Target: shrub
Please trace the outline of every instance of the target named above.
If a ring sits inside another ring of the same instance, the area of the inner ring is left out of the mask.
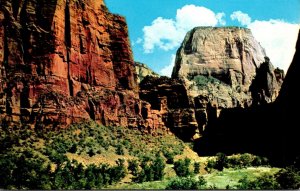
[[[171,181],[167,186],[166,189],[169,190],[194,190],[203,189],[207,182],[205,180],[201,175],[199,178],[199,180],[195,180],[195,179],[190,177],[186,177],[176,178]]]
[[[217,157],[215,165],[215,169],[220,170],[218,171],[223,171],[224,168],[228,166],[228,161],[227,156],[223,153],[217,153]]]
[[[175,154],[167,150],[164,150],[163,153],[166,159],[167,159],[166,163],[169,164],[173,164],[174,162],[174,160]]]
[[[214,167],[215,169],[216,161],[211,159],[207,161],[207,164],[205,168],[206,171],[211,172],[211,171]]]
[[[163,159],[160,155],[157,155],[156,158],[153,163],[152,166],[153,171],[154,175],[154,180],[162,180],[164,176],[164,170],[166,165]]]
[[[120,144],[119,143],[116,147],[116,154],[120,155],[124,155],[125,154],[123,146]]]
[[[252,181],[250,180],[246,177],[242,178],[239,182],[240,183],[237,187],[237,189],[255,189],[268,190],[279,189],[279,184],[278,184],[273,176],[265,174],[260,177],[259,177],[255,180]]]
[[[191,175],[190,169],[189,168],[191,161],[190,159],[186,158],[183,160],[179,160],[174,163],[174,169],[177,175],[181,177],[186,177]]]
[[[280,184],[281,189],[299,189],[300,187],[300,176],[299,172],[297,172],[294,168],[290,167],[288,167],[288,168],[280,170],[275,176],[276,177],[276,181]]]
[[[139,164],[137,160],[129,160],[128,163],[128,170],[130,170],[132,175],[135,176],[139,175],[138,174],[139,166]]]
[[[200,172],[200,163],[199,162],[195,162],[194,165],[194,173],[197,174]]]

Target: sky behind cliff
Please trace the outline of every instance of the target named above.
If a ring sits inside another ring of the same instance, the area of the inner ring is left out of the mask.
[[[274,66],[287,70],[293,56],[300,22],[300,0],[202,0],[109,0],[105,0],[106,4],[111,12],[125,16],[128,24],[130,38],[135,60],[146,64],[156,72],[162,75],[170,76],[174,63],[176,52],[187,32],[197,26],[238,26],[250,28],[255,37],[265,49]]]

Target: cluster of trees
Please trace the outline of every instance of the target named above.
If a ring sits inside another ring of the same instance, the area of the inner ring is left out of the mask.
[[[269,189],[267,190],[282,189],[299,189],[300,187],[300,173],[295,168],[291,167],[287,167],[287,168],[281,170],[277,173],[275,175],[271,175],[265,174],[259,177],[255,180],[250,180],[246,177],[245,177],[239,181],[238,189],[256,189],[264,190]]]
[[[255,156],[247,153],[236,156],[228,157],[223,153],[217,153],[216,158],[215,160],[209,160],[205,169],[209,172],[213,169],[220,170],[218,171],[223,171],[224,168],[235,168],[237,169],[244,168],[252,166],[265,166],[269,165],[268,160],[266,157]]]
[[[54,166],[49,163],[46,158],[40,156],[31,151],[26,151],[21,153],[11,153],[1,156],[0,165],[0,187],[6,189],[99,189],[110,184],[118,182],[126,176],[127,170],[124,164],[124,160],[118,160],[116,166],[110,166],[106,164],[97,165],[89,165],[85,167],[80,163],[80,164],[76,161],[69,161],[67,158],[65,161]]]
[[[157,154],[153,160],[151,157],[145,156],[140,160],[142,161],[134,160],[130,160],[128,163],[128,169],[131,173],[133,176],[132,180],[139,183],[143,182],[152,181],[162,180],[164,177],[164,170],[166,165],[164,159],[159,155],[161,154]]]
[[[169,183],[166,187],[167,190],[195,190],[204,189],[207,183],[205,179],[201,176],[197,177],[199,178],[191,177],[184,177],[176,178]]]

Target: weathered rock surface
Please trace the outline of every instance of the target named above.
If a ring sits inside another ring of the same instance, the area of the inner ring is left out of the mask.
[[[141,112],[143,107],[151,107],[139,99],[135,69],[128,37],[127,26],[123,17],[109,13],[102,0],[56,0],[52,1],[40,0],[23,0],[19,1],[1,0],[0,5],[0,118],[2,123],[19,122],[28,123],[33,125],[46,124],[64,127],[68,124],[86,119],[93,119],[106,125],[135,126],[142,125],[146,127],[156,128],[162,125],[157,113],[150,113],[149,118],[143,119]]]
[[[194,108],[193,103],[188,96],[186,89],[181,80],[172,79],[165,77],[157,77],[147,76],[140,84],[140,98],[150,103],[153,109],[157,110],[162,116],[162,120],[166,126],[170,129],[180,137],[184,139],[190,139],[195,133],[198,127]]]
[[[137,82],[140,83],[146,76],[159,77],[159,75],[152,70],[145,64],[139,62],[135,62],[135,67],[137,75]]]
[[[204,135],[195,145],[195,147],[201,155],[213,155],[220,151],[228,154],[237,153],[252,153],[269,157],[275,163],[281,166],[285,167],[289,165],[294,165],[300,169],[300,151],[297,146],[299,143],[299,112],[296,112],[300,106],[299,96],[300,70],[299,60],[300,42],[300,30],[299,33],[295,56],[289,68],[278,97],[275,102],[271,103],[257,105],[247,108],[237,108],[223,109],[215,123],[211,125]],[[259,83],[261,90],[273,89],[269,87],[274,76],[269,73],[262,72],[263,70],[268,71],[273,70],[267,62],[262,64],[261,69],[257,75],[254,83]],[[275,75],[275,77],[282,78],[283,72],[277,69]],[[258,99],[258,101],[267,102],[263,99]],[[264,93],[271,93],[273,92],[264,91]]]
[[[255,39],[249,29],[234,27],[216,28],[218,27],[197,27],[190,31],[186,36],[181,46],[177,52],[176,61],[173,71],[172,78],[178,78],[183,80],[188,88],[189,94],[193,97],[200,95],[206,95],[211,101],[216,100],[219,108],[228,108],[250,106],[252,100],[250,91],[249,89],[262,63],[264,63],[266,58],[265,51]],[[269,81],[271,87],[277,90],[271,90],[273,94],[264,94],[265,100],[269,102],[274,101],[278,93],[280,85],[276,79]],[[273,66],[269,63],[270,67],[272,67],[272,71],[262,71],[269,72],[271,76],[275,76]]]

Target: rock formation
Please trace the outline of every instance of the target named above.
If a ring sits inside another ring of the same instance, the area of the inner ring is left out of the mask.
[[[127,26],[123,17],[109,13],[102,0],[54,0],[50,1],[42,0],[22,0],[18,1],[2,0],[0,4],[0,105],[0,119],[2,123],[20,122],[35,125],[65,126],[71,123],[87,119],[93,119],[105,125],[137,126],[141,123],[145,126],[157,127],[160,123],[155,114],[149,116],[150,124],[141,115],[142,107],[148,105],[139,99],[137,82],[131,48],[129,44]]]
[[[202,135],[204,131],[211,131],[211,127],[215,127],[222,110],[229,108],[245,108],[256,105],[261,105],[272,102],[276,99],[284,76],[283,71],[278,69],[274,69],[264,50],[254,38],[249,29],[234,27],[217,28],[213,27],[199,27],[190,31],[186,36],[181,46],[177,52],[176,61],[175,65],[173,69],[172,79],[160,78],[145,78],[140,85],[140,97],[150,103],[157,109],[163,112],[163,119],[168,127],[174,131],[177,135],[186,139],[196,138]],[[167,103],[165,107],[161,107],[161,103]]]
[[[148,76],[140,83],[140,98],[150,103],[152,108],[158,111],[162,115],[162,120],[166,126],[174,132],[178,136],[184,139],[190,139],[195,133],[198,127],[197,122],[195,116],[195,111],[193,105],[188,96],[186,89],[181,80],[171,79],[165,76],[158,78],[160,77],[156,77]]]
[[[202,138],[196,142],[195,147],[201,155],[213,155],[220,151],[228,154],[237,153],[242,153],[247,152],[269,157],[275,163],[282,166],[295,165],[300,168],[300,152],[298,148],[300,131],[299,126],[299,114],[297,111],[300,106],[299,97],[300,95],[298,89],[300,81],[299,53],[300,47],[300,30],[299,33],[295,56],[289,68],[278,97],[275,102],[247,108],[232,108],[222,110],[218,119],[211,125]],[[268,72],[262,75],[263,70],[270,71],[270,66],[265,63],[262,66],[262,71],[258,73],[255,81],[260,81],[264,79],[264,83],[260,83],[260,87],[263,89],[267,88],[273,78]],[[282,71],[277,69],[276,76],[283,76]]]
[[[220,28],[214,27],[198,27],[188,32],[181,46],[177,52],[176,61],[172,76],[172,78],[178,78],[183,79],[189,90],[189,94],[193,97],[200,95],[208,97],[210,101],[215,100],[219,108],[225,108],[242,107],[251,105],[251,94],[249,89],[258,71],[262,63],[268,62],[272,71],[261,71],[264,72],[269,72],[272,78],[275,76],[273,66],[269,61],[264,50],[254,38],[249,29],[234,27],[224,27]],[[268,102],[274,101],[278,94],[280,83],[279,85],[275,77],[269,84],[274,90],[263,95]]]
[[[135,62],[135,67],[137,75],[137,82],[140,83],[146,76],[159,77],[159,75],[152,70],[145,64],[139,62]]]

